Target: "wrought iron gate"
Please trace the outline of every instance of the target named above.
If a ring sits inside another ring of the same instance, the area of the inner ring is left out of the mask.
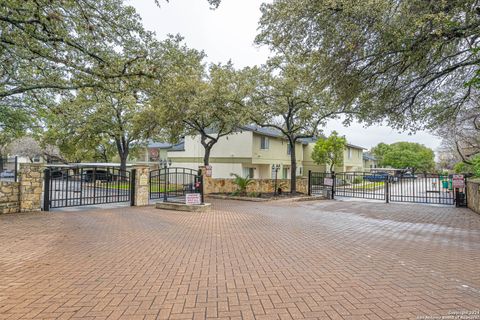
[[[45,170],[45,180],[43,210],[48,211],[52,208],[72,207],[114,203],[128,203],[132,204],[135,180],[135,174],[128,171],[121,170],[116,167],[76,167],[62,167],[61,168],[51,167]]]
[[[377,200],[382,200],[387,202],[405,202],[464,206],[466,198],[466,189],[453,189],[451,178],[442,175],[434,174],[403,175],[395,176],[378,173],[353,172],[333,173],[309,172],[309,194],[328,194],[328,198],[341,197],[350,197]],[[329,183],[324,183],[327,179]]]
[[[149,184],[149,192],[151,200],[161,200],[165,202],[169,202],[186,203],[186,194],[198,193],[201,197],[201,203],[204,203],[203,194],[203,177],[195,170],[187,168],[181,168],[173,167],[171,168],[163,168],[156,170],[150,171]]]

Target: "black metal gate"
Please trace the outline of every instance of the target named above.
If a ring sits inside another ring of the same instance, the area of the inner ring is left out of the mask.
[[[43,210],[48,211],[52,208],[57,208],[83,206],[114,203],[132,203],[135,181],[134,182],[135,172],[121,170],[116,167],[74,167],[50,167],[45,170],[45,180]]]
[[[173,167],[171,168],[163,168],[156,170],[150,171],[149,184],[149,192],[151,200],[161,200],[165,202],[169,202],[186,203],[187,194],[200,194],[201,201],[202,205],[204,203],[203,190],[203,177],[195,170],[187,168],[181,168]]]
[[[432,174],[422,174],[414,175],[410,174],[394,176],[381,173],[352,172],[334,173],[309,172],[309,195],[321,194],[325,195],[329,198],[340,197],[350,197],[377,200],[381,200],[387,202],[405,202],[464,206],[466,203],[466,189],[452,189],[452,178],[446,175]],[[330,190],[327,196],[325,190]]]

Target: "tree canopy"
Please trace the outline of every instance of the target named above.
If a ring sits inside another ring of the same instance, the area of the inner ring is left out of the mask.
[[[173,142],[179,138],[190,135],[199,135],[201,144],[204,148],[204,165],[208,165],[211,150],[220,138],[230,134],[240,128],[246,121],[245,101],[248,91],[246,84],[248,76],[246,72],[236,71],[231,63],[225,65],[219,64],[213,64],[206,68],[202,61],[204,55],[198,55],[190,60],[190,68],[181,73],[169,77],[165,84],[165,89],[158,94],[158,115],[164,125],[164,134]]]
[[[0,41],[0,130],[3,135],[13,135],[11,127],[16,127],[17,131],[43,125],[38,113],[39,109],[49,108],[56,105],[61,95],[72,94],[77,90],[85,89],[110,91],[121,80],[129,81],[155,77],[157,72],[154,53],[158,46],[153,33],[144,30],[139,16],[131,6],[125,5],[123,0],[46,0],[32,1],[4,0],[0,9],[0,27],[2,31]]]
[[[431,172],[435,167],[435,155],[433,151],[421,144],[408,142],[398,142],[389,145],[382,143],[373,148],[372,153],[379,158],[379,165],[381,166],[402,169],[410,169],[414,171]]]
[[[76,90],[74,94],[64,95],[60,104],[46,111],[46,120],[49,131],[49,136],[60,140],[57,144],[62,145],[62,137],[70,137],[65,141],[69,144],[77,144],[83,147],[89,147],[107,159],[111,149],[108,145],[114,145],[121,162],[121,170],[125,169],[127,160],[130,153],[135,147],[145,144],[148,139],[153,137],[159,132],[160,120],[156,112],[153,98],[164,89],[165,82],[173,74],[183,74],[192,58],[199,55],[198,51],[190,49],[181,43],[181,38],[172,37],[160,43],[152,42],[149,55],[152,60],[148,67],[154,70],[149,77],[141,78],[133,77],[113,79],[103,84],[101,88],[84,88]],[[66,144],[63,150],[72,152],[75,157],[82,148],[69,149]],[[90,141],[97,146],[91,145],[84,141]],[[99,149],[99,145],[104,147]]]
[[[478,75],[480,60],[478,49],[480,38],[480,8],[477,0],[440,1],[402,0],[398,1],[384,0],[358,1],[342,0],[280,0],[262,5],[262,15],[257,43],[269,45],[273,50],[282,53],[288,52],[304,57],[312,57],[316,62],[314,71],[323,75],[327,74],[329,84],[340,101],[361,107],[358,117],[369,122],[388,120],[390,125],[409,130],[428,127],[435,127],[478,99]]]
[[[317,136],[327,121],[349,112],[348,108],[332,102],[332,93],[324,84],[323,77],[316,76],[310,71],[312,66],[308,60],[298,61],[293,57],[279,55],[269,60],[267,64],[258,69],[251,76],[255,79],[250,100],[251,119],[258,125],[275,129],[281,132],[290,145],[291,171],[291,192],[296,193],[296,186],[297,164],[295,148],[296,142],[303,138],[309,138]]]
[[[339,136],[337,132],[333,131],[329,137],[324,139],[319,139],[316,143],[312,152],[311,156],[315,163],[319,165],[326,164],[330,166],[330,172],[334,171],[335,166],[341,166],[343,163],[344,153],[346,146],[347,142],[345,136]]]

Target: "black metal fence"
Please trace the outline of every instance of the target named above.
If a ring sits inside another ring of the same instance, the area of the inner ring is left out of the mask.
[[[455,195],[466,191],[458,190],[454,190],[452,186],[452,179],[447,175],[431,174],[420,174],[413,176],[404,177],[400,176],[397,180],[390,184],[390,201],[395,202],[410,202],[419,203],[442,204],[452,205],[455,204]]]
[[[332,200],[333,196],[334,186],[334,181],[333,177],[331,173],[315,172],[309,171],[308,182],[309,180],[308,189],[308,195],[321,195]]]
[[[381,173],[350,172],[334,173],[309,172],[309,194],[314,195],[323,195],[329,198],[340,197],[350,197],[377,200],[381,200],[387,202],[404,202],[466,206],[466,188],[458,189],[452,187],[452,177],[447,175],[431,174],[409,174],[393,176]]]
[[[342,173],[335,173],[335,190],[334,192],[335,196],[360,198],[376,200],[386,200],[388,197],[388,181],[382,176],[371,175],[370,173],[348,172]]]
[[[195,170],[187,168],[161,168],[161,169],[150,171],[149,184],[149,196],[151,200],[161,200],[165,202],[187,203],[187,194],[199,194],[201,204],[204,204],[203,185],[203,177]]]
[[[18,180],[18,172],[19,166],[18,161],[18,157],[14,156],[16,157],[3,157],[5,158],[0,157],[0,181],[8,181],[17,182]]]
[[[115,203],[129,203],[133,205],[134,179],[135,175],[133,171],[124,171],[114,167],[108,167],[54,168],[45,169],[45,180],[43,209],[47,211],[51,208],[71,207],[93,205]]]

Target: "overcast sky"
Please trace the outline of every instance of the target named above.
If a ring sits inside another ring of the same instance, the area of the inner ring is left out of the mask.
[[[128,3],[134,6],[142,17],[145,27],[149,30],[155,31],[159,39],[164,39],[167,34],[182,34],[188,46],[205,51],[208,62],[226,62],[231,59],[236,67],[240,68],[264,63],[269,55],[268,49],[255,46],[253,41],[257,32],[257,22],[260,16],[259,8],[261,1],[257,0],[222,0],[221,6],[216,10],[211,10],[206,0],[172,0],[168,3],[164,2],[160,8],[156,6],[154,0],[129,0]],[[324,133],[329,134],[333,129],[346,136],[350,143],[368,148],[372,147],[380,142],[391,143],[399,141],[408,141],[421,143],[436,150],[439,146],[440,140],[426,132],[419,132],[413,135],[398,132],[387,127],[377,126],[366,128],[359,124],[354,124],[345,128],[340,121],[329,121]]]

